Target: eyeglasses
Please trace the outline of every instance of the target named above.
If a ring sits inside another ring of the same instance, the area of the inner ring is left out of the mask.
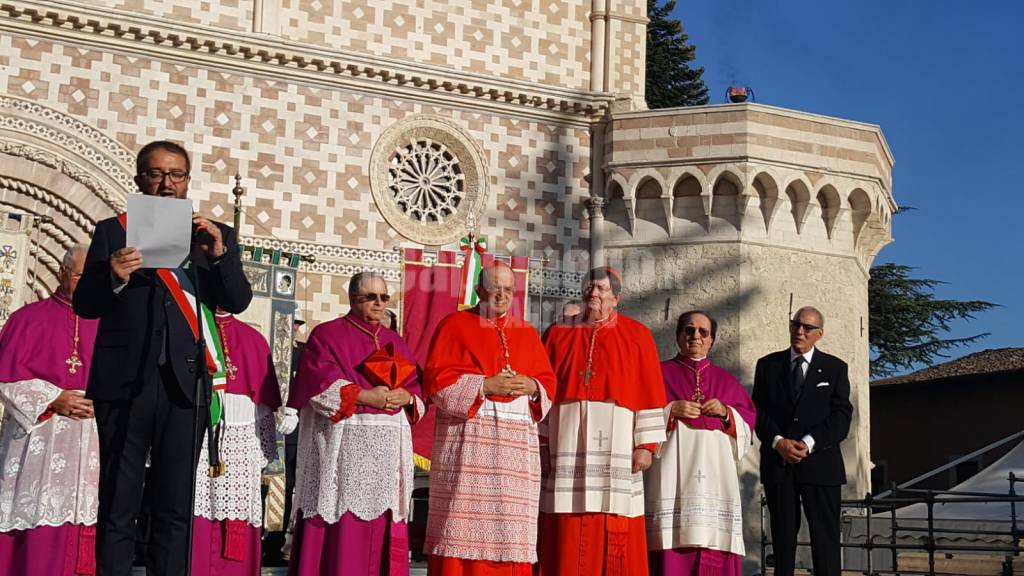
[[[380,294],[374,293],[363,294],[355,295],[356,301],[360,303],[365,303],[373,301],[378,301],[382,303],[387,303],[390,299],[390,295],[385,293]]]
[[[172,183],[177,184],[181,183],[189,176],[189,172],[181,170],[164,171],[157,169],[152,169],[145,172],[141,172],[139,175],[144,177],[152,183],[160,183],[166,178]]]
[[[692,336],[698,333],[702,338],[706,338],[710,336],[710,331],[705,328],[698,328],[694,326],[686,326],[683,330],[687,336]]]
[[[802,329],[804,333],[809,333],[819,329],[821,327],[810,324],[804,323],[794,320],[790,320],[790,326],[791,330],[796,331]]]

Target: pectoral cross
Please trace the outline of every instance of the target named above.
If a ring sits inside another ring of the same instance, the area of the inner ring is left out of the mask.
[[[584,379],[584,385],[589,385],[591,377],[596,373],[592,368],[588,365],[585,370],[584,370],[579,373]]]
[[[72,375],[76,374],[77,368],[83,366],[83,364],[78,356],[77,351],[73,351],[71,355],[66,359],[65,363],[68,367],[68,373]]]
[[[603,434],[603,431],[599,431],[598,435],[592,438],[593,439],[597,440],[599,444],[599,449],[603,449],[603,441],[606,439],[611,439]]]
[[[236,374],[238,370],[237,366],[233,364],[229,358],[225,358],[225,362],[226,366],[225,370],[229,379],[234,381],[236,378]]]

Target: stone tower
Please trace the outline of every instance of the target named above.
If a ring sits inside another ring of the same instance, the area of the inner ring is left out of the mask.
[[[871,263],[880,249],[891,241],[891,216],[896,208],[891,189],[892,155],[878,126],[755,104],[731,104],[682,109],[616,113],[597,133],[603,142],[593,156],[604,181],[595,183],[590,209],[595,257],[624,270],[624,311],[651,327],[664,359],[677,352],[674,330],[678,314],[692,308],[708,309],[720,322],[713,360],[736,374],[751,387],[757,358],[788,346],[788,319],[799,306],[814,305],[826,315],[825,335],[819,347],[849,362],[854,419],[849,439],[842,445],[849,480],[844,496],[861,498],[870,486],[868,390],[869,366],[867,285]],[[745,462],[744,488],[747,510],[756,510],[759,492],[755,450]],[[757,514],[747,513],[748,528],[756,527]]]

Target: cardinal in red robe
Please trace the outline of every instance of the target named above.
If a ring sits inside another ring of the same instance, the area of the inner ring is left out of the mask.
[[[583,291],[586,309],[581,317],[553,326],[546,335],[545,346],[558,380],[553,406],[546,422],[547,464],[541,500],[539,564],[542,576],[603,575],[647,575],[647,548],[644,519],[644,486],[642,472],[650,466],[658,444],[666,439],[664,417],[665,393],[657,350],[651,332],[640,323],[615,311],[621,299],[621,278],[615,270],[603,266],[589,272]]]
[[[536,559],[538,502],[541,478],[538,425],[550,408],[555,379],[535,327],[507,312],[513,296],[514,277],[510,266],[498,261],[483,270],[477,290],[480,301],[478,307],[449,315],[438,327],[429,352],[424,375],[424,395],[437,409],[431,476],[431,486],[425,550],[429,556],[428,574],[439,576],[529,576]]]

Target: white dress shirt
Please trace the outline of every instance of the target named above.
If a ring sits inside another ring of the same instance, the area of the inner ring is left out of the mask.
[[[790,365],[791,367],[799,356],[803,356],[804,360],[801,366],[805,379],[816,348],[812,348],[802,355],[792,348],[790,350]],[[813,452],[815,441],[811,435],[807,434],[800,440],[808,447],[808,454]],[[779,441],[784,437],[777,435],[773,438],[772,447],[774,449]]]

